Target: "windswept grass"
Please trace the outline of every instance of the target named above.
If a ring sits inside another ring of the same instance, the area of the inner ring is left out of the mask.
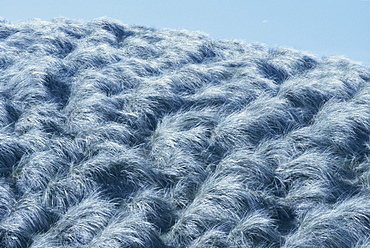
[[[87,247],[118,248],[249,247],[266,248],[289,247],[362,248],[370,246],[370,212],[370,72],[370,68],[341,57],[319,59],[307,53],[285,48],[267,49],[262,45],[212,39],[205,34],[183,30],[156,29],[139,26],[128,26],[117,21],[101,18],[88,23],[59,18],[51,21],[32,20],[15,24],[0,20],[0,247]]]

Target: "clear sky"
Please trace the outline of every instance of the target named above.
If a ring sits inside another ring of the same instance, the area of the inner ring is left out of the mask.
[[[47,20],[62,16],[69,18],[90,21],[96,18],[104,16],[115,19],[127,24],[135,24],[158,28],[164,27],[169,28],[194,30],[206,32],[213,38],[222,39],[240,39],[249,43],[256,42],[266,44],[267,47],[285,46],[313,53],[319,57],[335,55],[342,55],[354,60],[370,65],[370,0],[54,0],[0,0],[0,16],[11,22],[23,21],[35,18]]]

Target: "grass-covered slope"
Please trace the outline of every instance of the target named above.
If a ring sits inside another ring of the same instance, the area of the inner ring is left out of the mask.
[[[370,247],[370,69],[343,58],[318,59],[299,51],[281,48],[269,50],[265,48],[240,42],[213,40],[202,34],[187,31],[155,30],[101,19],[87,23],[58,19],[49,23],[37,20],[15,24],[0,22],[0,247],[165,247],[169,248],[186,247],[304,247]]]

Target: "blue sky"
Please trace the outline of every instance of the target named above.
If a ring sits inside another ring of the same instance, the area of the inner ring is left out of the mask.
[[[169,28],[194,30],[206,32],[213,38],[222,39],[238,39],[251,43],[256,42],[266,44],[267,47],[285,46],[311,52],[319,57],[335,55],[342,55],[354,60],[370,65],[370,0],[213,0],[98,0],[65,0],[57,1],[35,0],[0,0],[0,16],[9,21],[14,22],[38,18],[49,20],[61,16],[88,21],[104,16],[116,19],[127,24],[135,24],[158,28],[164,27]]]

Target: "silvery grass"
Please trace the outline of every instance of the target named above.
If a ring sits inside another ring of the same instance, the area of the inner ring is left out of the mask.
[[[0,24],[0,247],[168,247],[368,247],[370,242],[369,180],[370,124],[370,72],[368,67],[340,57],[318,59],[307,53],[285,48],[267,49],[261,45],[211,39],[205,34],[183,30],[157,29],[125,25],[117,21],[101,18],[88,23],[60,18],[48,22],[36,20],[12,24],[2,20]]]

